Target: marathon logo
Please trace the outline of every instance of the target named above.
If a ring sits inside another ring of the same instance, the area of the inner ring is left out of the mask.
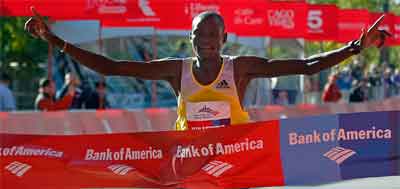
[[[255,15],[255,10],[248,8],[242,9],[242,8],[240,9],[235,9],[234,12],[234,24],[238,24],[251,25],[260,25],[264,23],[264,18]]]
[[[213,115],[216,116],[220,113],[219,112],[210,108],[206,106],[204,106],[197,112],[200,113],[208,113]]]
[[[294,18],[295,14],[294,10],[290,10],[282,9],[280,10],[268,10],[267,14],[268,16],[269,25],[272,26],[277,27],[281,27],[285,29],[293,29],[295,26]]]
[[[129,0],[87,0],[87,4],[88,10],[95,10],[100,14],[123,14],[127,12],[127,1]]]
[[[138,0],[138,5],[140,9],[145,16],[156,16],[155,12],[152,9],[149,4],[149,1],[147,0]]]
[[[215,4],[211,4],[195,3],[189,3],[189,4],[185,6],[185,13],[186,15],[190,15],[193,18],[202,12],[206,11],[210,11],[219,12],[217,13],[221,12],[218,10],[220,9],[219,5]]]

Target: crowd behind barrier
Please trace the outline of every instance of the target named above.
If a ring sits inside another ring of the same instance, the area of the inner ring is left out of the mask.
[[[176,110],[172,108],[151,108],[143,110],[116,110],[80,111],[37,112],[0,112],[0,133],[25,134],[67,135],[82,134],[122,133],[133,132],[168,131],[175,130]],[[310,116],[334,114],[358,112],[388,111],[400,109],[400,97],[394,97],[383,101],[376,101],[365,103],[343,104],[328,104],[318,105],[306,104],[294,106],[282,106],[276,105],[266,106],[262,108],[252,108],[248,110],[252,121],[261,121]]]
[[[78,81],[76,94],[70,109],[88,109],[89,106],[80,105],[82,100],[96,91],[95,83],[99,81],[105,81],[106,104],[105,108],[123,108],[176,107],[176,98],[165,81],[146,81],[136,78],[107,77],[103,78],[91,70],[81,66],[67,55],[54,52],[53,78],[57,92],[56,96],[59,100],[65,94],[69,85],[66,78],[70,73],[74,74]],[[359,102],[381,100],[400,94],[400,72],[398,66],[392,63],[368,64],[362,57],[347,65],[340,65],[330,71],[325,71],[326,75],[336,75],[335,84],[340,93],[340,97],[334,102],[343,103],[354,102],[350,98],[355,90]],[[253,82],[248,88],[246,97],[243,104],[248,107],[258,107],[268,105],[278,105],[321,104],[326,102],[323,98],[326,86],[324,74],[320,73],[312,76],[304,76],[302,80],[282,77],[278,79],[277,85],[273,85],[273,79],[262,79],[262,82]],[[149,39],[145,38],[133,39],[127,38],[123,40],[129,48],[124,52],[134,60],[149,60],[156,57],[149,46]],[[171,46],[171,38],[161,38],[158,49],[158,57],[186,57],[191,56],[189,45],[181,39]],[[31,89],[21,92],[22,88],[28,88],[23,81],[13,83],[10,87],[16,98],[17,110],[24,110],[33,109],[34,103],[34,98],[37,94],[37,89]],[[255,54],[255,50],[243,45],[229,44],[223,50],[223,54]],[[366,86],[357,90],[361,81],[366,82]],[[364,98],[358,97],[360,92],[364,94]],[[15,82],[19,78],[13,78]],[[294,86],[289,88],[286,86]]]

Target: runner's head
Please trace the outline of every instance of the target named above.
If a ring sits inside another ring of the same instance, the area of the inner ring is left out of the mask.
[[[43,93],[50,96],[51,97],[55,95],[55,86],[54,81],[51,80],[47,78],[42,78],[39,82],[39,92],[42,93]]]
[[[223,20],[222,16],[215,12],[206,11],[198,15],[193,19],[192,26],[192,30],[190,35],[190,39],[196,56],[203,59],[214,58],[220,58],[220,51],[225,43],[227,38],[227,34],[225,32],[224,20]]]

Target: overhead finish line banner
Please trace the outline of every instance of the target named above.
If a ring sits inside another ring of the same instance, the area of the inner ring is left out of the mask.
[[[74,20],[98,20],[103,28],[124,27],[151,27],[157,30],[190,30],[193,17],[204,11],[214,11],[220,13],[224,18],[227,32],[240,36],[283,38],[303,38],[314,41],[334,41],[344,43],[359,38],[362,28],[368,28],[382,13],[376,13],[363,9],[340,9],[333,4],[310,4],[303,0],[285,1],[251,0],[252,1],[234,0],[227,1],[220,0],[114,0],[2,0],[0,4],[0,16],[33,16],[30,7],[34,6],[41,15],[50,17],[53,21]],[[380,29],[385,29],[393,34],[393,37],[388,39],[388,46],[400,45],[399,32],[399,16],[387,12]]]
[[[244,125],[198,131],[173,131],[123,134],[79,135],[66,136],[0,134],[0,187],[5,188],[90,188],[103,187],[200,188],[240,188],[270,186],[319,184],[357,178],[399,175],[399,122],[399,112],[374,112],[312,117],[253,123]]]

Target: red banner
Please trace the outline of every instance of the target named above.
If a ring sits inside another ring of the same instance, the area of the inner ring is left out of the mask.
[[[103,27],[152,27],[169,30],[190,30],[192,18],[201,12],[209,10],[219,12],[225,19],[227,31],[242,36],[269,36],[275,38],[292,38],[297,37],[320,41],[325,40],[335,40],[339,42],[346,42],[359,38],[362,28],[366,28],[376,17],[375,13],[370,14],[367,10],[339,10],[333,5],[309,5],[304,1],[293,1],[289,2],[277,1],[254,0],[247,2],[240,0],[232,0],[228,2],[220,0],[108,0],[61,0],[57,1],[51,0],[3,0],[0,15],[13,16],[33,16],[29,7],[34,6],[40,14],[56,20],[99,19]],[[381,28],[386,28],[395,35],[392,39],[388,39],[388,45],[400,44],[400,40],[397,33],[398,17],[388,13]]]
[[[326,40],[336,40],[338,32],[337,23],[338,12],[338,8],[334,5],[308,5],[307,20],[307,28],[306,39],[311,40],[319,40],[317,41]]]
[[[366,10],[342,10],[339,12],[338,27],[338,34],[337,41],[340,42],[346,43],[352,40],[357,39],[360,37],[361,31],[363,28],[367,28],[370,21],[369,14],[370,13]]]
[[[222,15],[224,16],[226,28],[227,31],[242,36],[266,36],[268,31],[267,30],[267,19],[265,11],[268,4],[260,2],[252,2],[254,1],[246,2],[241,1],[239,2],[235,2],[222,7]]]
[[[400,43],[400,16],[394,16],[393,19],[393,26],[394,24],[393,29],[394,29],[392,34],[393,36],[392,35],[395,44],[399,45]]]
[[[306,9],[307,4],[303,3],[287,3],[281,2],[283,3],[269,3],[266,11],[268,23],[267,21],[267,34],[272,37],[277,38],[304,37],[306,29],[306,20],[307,16]]]
[[[284,184],[282,165],[280,153],[279,121],[271,121],[218,129],[212,129],[200,132],[161,132],[105,135],[46,136],[0,134],[1,139],[0,148],[0,165],[1,185],[5,188],[69,188],[122,187],[149,187],[158,188],[162,187],[181,188],[235,188],[267,186],[278,186]],[[254,161],[263,161],[255,167]]]
[[[174,5],[169,8],[171,9],[165,10],[162,13],[164,21],[156,28],[163,29],[181,29],[190,30],[192,26],[192,19],[196,16],[202,12],[207,11],[212,11],[216,12],[221,13],[221,5],[217,1],[213,0],[182,0],[178,2],[174,2]],[[169,5],[173,5],[169,2],[168,3]]]
[[[87,14],[87,1],[81,1],[77,0],[69,1],[40,0],[3,0],[2,6],[4,6],[1,15],[10,16],[34,16],[29,7],[35,7],[40,14],[44,16],[48,16],[53,18],[72,19],[91,19],[98,18],[93,15]]]
[[[392,14],[386,14],[384,19],[379,27],[379,29],[385,30],[392,34],[393,32],[394,34],[394,24],[395,16]],[[370,25],[372,25],[379,17],[383,15],[383,13],[370,13]],[[390,37],[386,39],[386,45],[394,45],[396,40],[395,39],[394,37]]]
[[[114,18],[102,18],[102,26],[109,27],[121,27],[144,26],[148,26],[155,27],[161,29],[167,29],[190,30],[191,28],[192,18],[204,11],[213,11],[220,12],[220,5],[216,1],[210,0],[189,0],[191,1],[183,0],[167,1],[157,0],[147,1],[141,0],[137,0],[136,3],[131,5],[130,7],[136,7],[130,9],[130,13],[126,15],[121,15],[121,17],[116,19]]]

